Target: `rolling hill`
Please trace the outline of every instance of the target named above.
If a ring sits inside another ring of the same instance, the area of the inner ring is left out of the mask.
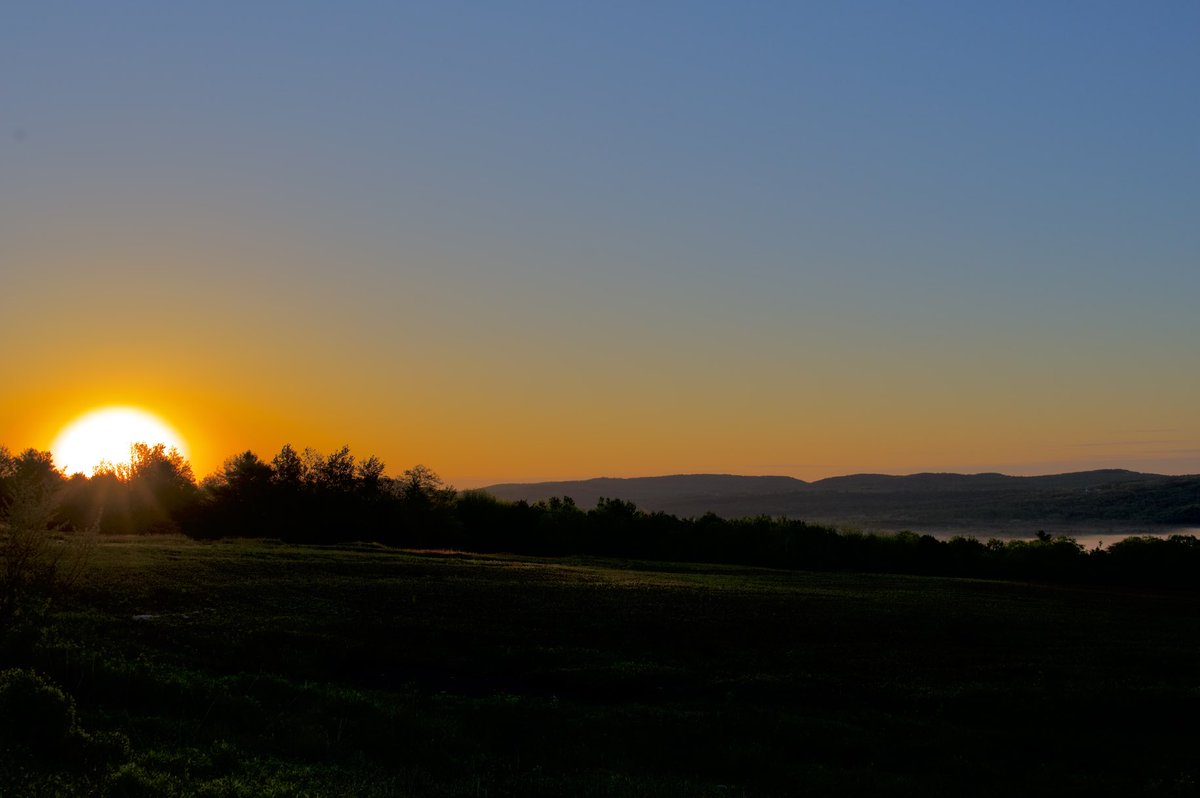
[[[535,501],[567,495],[584,508],[593,506],[602,497],[634,501],[642,510],[666,512],[685,517],[712,512],[725,517],[765,515],[800,518],[815,522],[885,529],[947,529],[989,527],[998,531],[1099,525],[1122,529],[1200,525],[1200,476],[1168,476],[1111,469],[1027,477],[988,473],[977,474],[923,473],[903,476],[858,474],[807,482],[784,476],[747,476],[716,474],[677,475],[635,478],[600,478],[576,481],[496,484],[483,489],[501,499]]]

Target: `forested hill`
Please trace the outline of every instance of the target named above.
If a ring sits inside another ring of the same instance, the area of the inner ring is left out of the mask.
[[[1018,478],[996,473],[972,474],[926,473],[903,476],[860,474],[807,482],[782,476],[686,475],[620,479],[604,478],[577,481],[494,485],[483,489],[502,499],[535,501],[555,496],[571,496],[580,506],[592,507],[600,497],[625,499],[648,511],[662,511],[686,517],[712,512],[731,518],[766,514],[822,522],[898,528],[918,526],[930,528],[977,524],[1084,524],[1092,522],[1157,525],[1200,525],[1200,476],[1167,476],[1112,469]]]
[[[704,505],[710,502],[739,498],[765,497],[785,495],[810,489],[810,483],[787,476],[744,476],[724,474],[690,474],[631,478],[601,478],[573,481],[497,484],[482,489],[501,499],[535,501],[554,497],[571,496],[580,506],[591,507],[601,498],[618,498],[633,502],[645,510],[666,510],[667,504]]]

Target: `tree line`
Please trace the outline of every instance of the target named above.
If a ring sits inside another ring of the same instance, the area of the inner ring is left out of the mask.
[[[941,540],[909,532],[882,535],[845,532],[788,518],[766,517],[726,519],[711,513],[686,519],[660,512],[647,512],[620,498],[604,498],[585,510],[567,496],[536,502],[506,502],[480,491],[457,491],[424,466],[416,465],[393,478],[376,456],[358,460],[346,446],[330,454],[286,445],[268,461],[249,450],[228,458],[217,472],[197,482],[187,461],[175,450],[135,443],[129,462],[68,478],[56,469],[50,454],[31,449],[15,455],[0,447],[0,518],[18,495],[42,495],[54,504],[46,525],[65,532],[92,530],[114,535],[178,531],[195,538],[260,537],[299,543],[376,542],[391,546],[559,556],[578,555],[735,564],[811,570],[847,570],[971,577],[1200,588],[1200,541],[1195,536],[1131,537],[1104,548],[1087,550],[1069,537],[1040,534],[1035,540],[980,540],[963,537]]]

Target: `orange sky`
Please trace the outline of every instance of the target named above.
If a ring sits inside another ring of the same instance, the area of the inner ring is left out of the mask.
[[[1200,184],[1200,60],[1194,7],[1105,7],[1085,19],[1063,7],[864,13],[834,3],[644,17],[638,5],[520,11],[369,4],[352,15],[324,7],[240,9],[237,26],[215,5],[129,9],[7,4],[0,13],[0,340],[0,446],[47,448],[65,423],[99,405],[139,405],[165,418],[187,438],[198,477],[247,447],[268,458],[285,443],[379,455],[394,473],[422,462],[459,487],[506,481],[697,472],[792,475],[807,479],[861,471],[992,470],[1027,474],[1102,467],[1200,473],[1200,313],[1195,187]]]
[[[249,447],[268,459],[285,442],[327,451],[346,443],[361,457],[377,453],[394,473],[421,461],[461,488],[498,481],[690,472],[789,474],[808,479],[857,471],[982,470],[1035,473],[1108,466],[1186,472],[1193,461],[1175,450],[1188,430],[1165,426],[1178,423],[1188,408],[1157,400],[1147,409],[1138,391],[1108,391],[1102,404],[1071,407],[1072,394],[1026,396],[994,377],[952,387],[871,389],[888,374],[844,375],[841,391],[815,389],[803,377],[779,374],[750,387],[735,379],[715,383],[697,365],[676,367],[669,376],[656,374],[650,364],[627,363],[626,371],[641,374],[633,390],[563,373],[509,368],[519,387],[476,369],[438,369],[432,385],[416,384],[404,372],[356,372],[336,359],[265,365],[256,371],[253,353],[209,363],[167,352],[154,355],[151,341],[137,348],[138,359],[95,359],[94,348],[71,353],[54,368],[22,363],[30,389],[0,399],[1,439],[10,447],[47,447],[65,423],[97,405],[137,404],[169,421],[185,437],[198,477],[216,468],[224,457]],[[313,380],[324,369],[341,388],[323,388]],[[1137,415],[1140,426],[1118,422],[1125,412]]]
[[[321,267],[336,257],[372,264],[375,255],[347,242],[298,240],[260,229],[251,247],[247,229],[228,219],[215,219],[204,237],[180,222],[138,240],[87,230],[73,239],[26,233],[18,268],[5,276],[19,290],[0,297],[10,345],[0,356],[11,388],[0,395],[0,445],[47,448],[63,426],[89,409],[112,404],[138,405],[167,419],[186,439],[198,477],[215,470],[225,457],[248,448],[268,458],[285,443],[328,451],[347,443],[358,456],[379,455],[393,473],[423,462],[460,488],[505,481],[696,472],[787,474],[806,479],[863,471],[900,473],[935,470],[1041,473],[1100,467],[1120,467],[1170,473],[1200,472],[1199,378],[1189,337],[1138,338],[1127,320],[1096,317],[1070,329],[1030,312],[959,308],[932,302],[915,315],[900,307],[865,320],[852,303],[796,312],[789,297],[760,299],[756,315],[714,296],[642,285],[629,294],[592,277],[584,293],[552,285],[522,294],[507,293],[499,277],[445,286],[401,279],[381,265],[348,279]]]

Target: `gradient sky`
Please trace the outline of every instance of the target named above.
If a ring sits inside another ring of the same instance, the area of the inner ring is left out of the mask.
[[[566,3],[107,2],[5,2],[0,14],[0,444],[46,448],[64,423],[99,404],[136,404],[162,415],[185,436],[200,476],[247,447],[269,458],[283,443],[380,455],[394,473],[421,461],[461,488],[496,481],[716,471],[818,477],[859,471],[986,470],[1038,473],[1111,466],[1171,473],[1200,473],[1200,4],[1192,2]]]

